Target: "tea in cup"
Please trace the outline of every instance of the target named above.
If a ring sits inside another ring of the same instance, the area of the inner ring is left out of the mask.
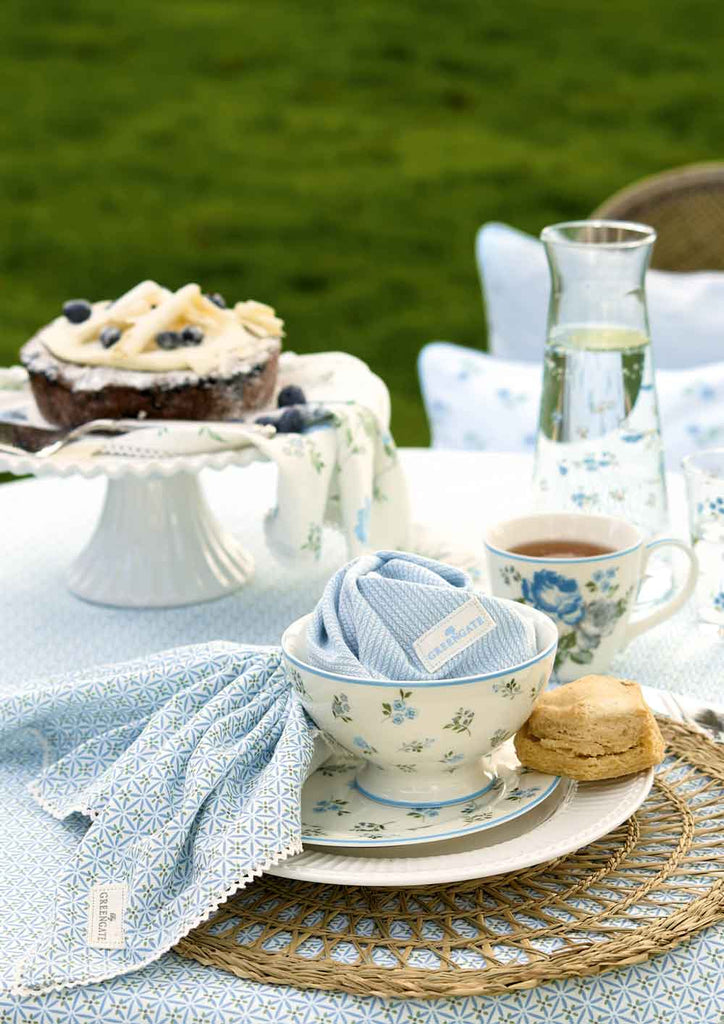
[[[560,681],[570,681],[586,673],[604,673],[615,655],[639,634],[663,621],[682,607],[694,591],[698,567],[693,550],[681,541],[667,538],[645,542],[639,530],[627,521],[613,517],[570,513],[539,513],[498,523],[486,532],[485,541],[490,587],[494,595],[519,601],[549,615],[558,627],[559,639],[555,670]],[[633,618],[638,592],[651,552],[669,546],[682,550],[688,559],[688,573],[671,597],[648,614]]]

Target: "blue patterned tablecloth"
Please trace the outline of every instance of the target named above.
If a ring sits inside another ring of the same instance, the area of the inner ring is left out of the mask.
[[[210,499],[220,518],[245,536],[259,563],[258,579],[250,588],[222,601],[187,609],[146,612],[120,611],[81,604],[64,591],[62,571],[87,537],[102,496],[102,481],[58,480],[24,482],[0,488],[0,565],[2,572],[0,690],[7,692],[26,687],[52,672],[130,657],[177,644],[213,639],[275,642],[285,624],[311,608],[330,570],[343,556],[339,542],[333,539],[317,572],[303,575],[279,567],[264,550],[259,511],[272,501],[273,468],[260,465],[206,476]],[[492,998],[424,1001],[383,1000],[259,985],[169,954],[150,967],[114,981],[33,999],[7,995],[8,969],[0,970],[0,1023],[82,1024],[265,1024],[271,1020],[287,1024],[446,1024],[483,1019],[489,1024],[564,1024],[681,1024],[720,1024],[724,1017],[724,928],[706,930],[672,952],[647,963],[587,979],[569,980]],[[81,818],[59,823],[40,810],[25,792],[25,784],[40,769],[42,755],[35,737],[27,736],[21,750],[0,752],[0,963],[15,961],[30,941],[25,925],[32,907],[42,914],[47,882],[86,826]],[[417,517],[477,545],[482,523],[524,508],[529,466],[525,458],[468,453],[405,452]],[[674,623],[653,631],[634,645],[621,663],[644,682],[721,701],[724,650],[690,642],[691,623],[685,612]],[[682,521],[681,492],[675,482],[675,516]]]

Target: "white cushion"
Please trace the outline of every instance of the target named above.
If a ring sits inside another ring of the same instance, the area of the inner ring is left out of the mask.
[[[530,361],[540,361],[545,340],[549,289],[549,271],[543,247],[539,240],[503,224],[489,222],[479,230],[476,242],[477,261],[482,280],[488,322],[490,351],[501,358]],[[646,288],[655,364],[663,369],[687,368],[724,359],[724,272],[675,273],[652,270],[647,275]]]
[[[536,436],[542,375],[540,364],[503,360],[489,354],[443,342],[435,342],[423,348],[418,361],[419,375],[435,448],[473,448],[497,451],[533,451]],[[682,456],[694,450],[724,444],[724,362],[683,370],[657,370],[656,379],[667,464],[670,469],[679,469]]]

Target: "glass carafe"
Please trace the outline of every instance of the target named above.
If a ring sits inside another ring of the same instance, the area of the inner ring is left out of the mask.
[[[579,511],[621,516],[636,524],[649,537],[663,531],[668,518],[663,455],[645,295],[644,279],[656,235],[653,229],[642,224],[608,221],[578,221],[546,227],[541,236],[548,258],[552,282],[534,475],[535,504],[540,510]]]

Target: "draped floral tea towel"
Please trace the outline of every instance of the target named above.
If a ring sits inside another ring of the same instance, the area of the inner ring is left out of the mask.
[[[58,461],[103,455],[148,459],[221,452],[252,447],[277,465],[277,501],[265,524],[268,544],[280,557],[312,561],[320,558],[324,525],[340,528],[346,540],[350,557],[379,547],[405,547],[409,539],[410,513],[405,478],[389,428],[390,400],[387,386],[360,360],[342,351],[303,355],[287,352],[281,357],[278,388],[291,384],[301,387],[307,399],[301,433],[280,433],[270,437],[254,429],[253,421],[262,413],[278,415],[276,405],[249,415],[248,422],[201,423],[179,422],[156,424],[110,440],[102,437],[82,440],[51,458]],[[24,368],[0,369],[0,409],[5,417],[37,422],[37,415]],[[240,480],[240,502],[246,483]]]
[[[80,813],[93,819],[67,866],[47,884],[56,886],[52,913],[39,922],[28,905],[28,929],[36,929],[36,950],[17,965],[16,991],[34,993],[99,981],[133,971],[158,958],[232,894],[270,866],[300,851],[300,792],[313,757],[314,731],[287,682],[277,649],[216,643],[173,650],[131,663],[72,674],[46,689],[15,696],[0,703],[0,744],[12,730],[34,730],[44,745],[46,767],[30,788],[37,801],[57,819]]]

